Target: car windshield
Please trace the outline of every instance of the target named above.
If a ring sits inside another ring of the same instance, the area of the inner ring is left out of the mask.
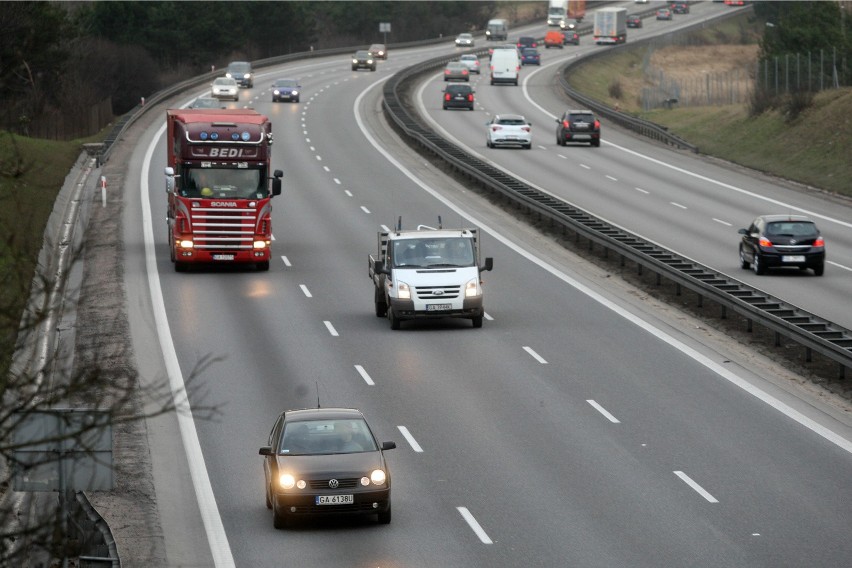
[[[538,55],[538,51],[534,48],[526,48],[523,50],[523,54],[529,56],[533,56]]]
[[[775,222],[767,224],[766,235],[770,236],[807,237],[816,237],[818,233],[814,224],[809,222],[800,222],[790,221],[788,222]]]
[[[358,58],[369,58],[370,56],[369,52],[367,51],[359,51],[354,55]]]
[[[297,82],[294,80],[281,79],[283,80],[277,80],[274,86],[277,87],[289,88],[297,86]]]
[[[221,108],[221,103],[218,99],[214,98],[198,98],[189,106],[192,108]]]
[[[227,86],[236,84],[234,80],[229,78],[217,78],[214,82],[214,84]]]
[[[262,169],[256,168],[249,169],[223,168],[186,168],[180,178],[182,182],[180,191],[182,196],[187,197],[239,199],[256,199],[263,198],[268,195]]]
[[[247,73],[251,71],[250,64],[246,63],[231,63],[228,68],[228,71],[232,73]]]
[[[445,238],[431,238],[409,239],[394,241],[392,253],[395,267],[419,268],[436,267],[458,267],[473,266],[475,261],[471,239],[467,237],[447,237]]]
[[[287,455],[317,455],[377,451],[378,447],[364,419],[332,419],[330,420],[312,420],[288,422],[285,427],[277,453]]]

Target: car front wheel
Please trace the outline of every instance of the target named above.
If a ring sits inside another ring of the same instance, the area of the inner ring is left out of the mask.
[[[383,512],[378,513],[378,524],[390,524],[392,517],[392,511],[390,502],[389,501],[387,510]]]

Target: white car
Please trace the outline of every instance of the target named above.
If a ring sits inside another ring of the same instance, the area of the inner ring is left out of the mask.
[[[495,115],[493,119],[486,124],[487,128],[487,138],[486,143],[489,148],[493,148],[505,146],[514,147],[518,146],[527,149],[531,149],[531,125],[522,115],[510,114],[502,114],[500,115]]]
[[[231,99],[235,101],[239,101],[239,87],[235,79],[226,77],[218,77],[212,84],[212,96],[218,99]]]
[[[475,45],[475,41],[473,35],[469,33],[461,33],[456,37],[455,42],[456,47],[472,47]]]
[[[459,61],[467,66],[470,72],[471,73],[480,74],[480,62],[478,56],[473,54],[460,55]]]

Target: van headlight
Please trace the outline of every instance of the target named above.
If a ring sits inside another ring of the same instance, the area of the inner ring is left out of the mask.
[[[407,299],[405,300],[411,299],[411,295],[410,286],[406,283],[398,280],[397,284],[398,298],[401,299]]]
[[[478,278],[475,278],[468,281],[465,286],[465,297],[473,297],[477,296],[481,294]]]

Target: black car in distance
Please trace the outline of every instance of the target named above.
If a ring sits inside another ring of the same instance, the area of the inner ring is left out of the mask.
[[[599,147],[601,139],[601,128],[600,121],[596,118],[591,110],[567,110],[561,117],[557,119],[556,140],[557,144],[564,146],[569,142],[579,142],[588,143],[594,147]]]
[[[470,110],[474,110],[474,96],[475,90],[468,84],[448,84],[443,90],[443,109],[446,110],[452,108],[461,108]]]
[[[737,231],[742,236],[739,246],[740,267],[747,270],[750,266],[757,275],[764,274],[768,268],[791,267],[801,270],[812,269],[817,277],[823,275],[826,255],[825,242],[814,222],[806,216],[800,215],[762,215],[755,218],[749,227]]]

